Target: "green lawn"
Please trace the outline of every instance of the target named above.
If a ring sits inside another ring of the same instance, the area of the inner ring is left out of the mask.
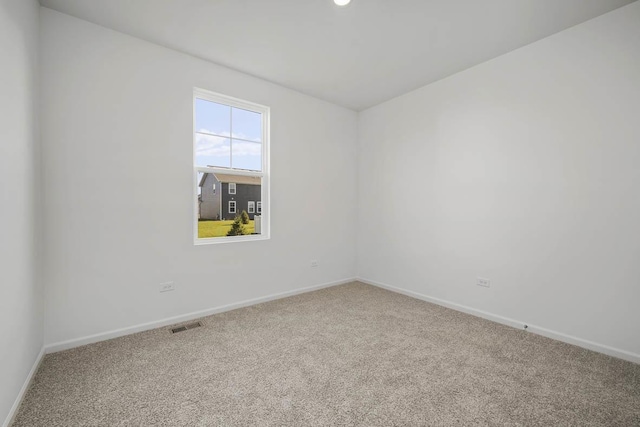
[[[221,221],[209,220],[203,221],[198,221],[198,238],[222,237],[227,235],[227,233],[230,229],[233,222],[232,220]],[[253,219],[249,223],[244,226],[247,234],[253,233],[255,229]]]

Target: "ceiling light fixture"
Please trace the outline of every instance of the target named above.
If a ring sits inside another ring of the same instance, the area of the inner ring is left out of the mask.
[[[349,4],[351,0],[334,0],[334,3],[339,6],[345,6]]]

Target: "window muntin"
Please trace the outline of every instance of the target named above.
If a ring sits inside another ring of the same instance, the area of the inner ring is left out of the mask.
[[[195,106],[196,165],[204,167],[219,167],[258,171],[262,171],[262,117],[261,113],[231,106],[196,97]]]
[[[262,202],[268,203],[269,189],[269,149],[269,108],[248,102],[239,100],[199,89],[194,89],[194,174],[197,178],[198,183],[214,181],[205,192],[202,186],[196,185],[196,223],[194,227],[194,242],[198,244],[269,238],[270,224],[267,213],[262,211]],[[250,224],[245,224],[246,231],[243,235],[211,234],[206,229],[212,224],[230,223],[243,211],[245,206],[250,214],[260,214],[261,226],[254,228],[254,219],[250,219]],[[229,191],[217,191],[216,182],[227,185]],[[227,175],[224,180],[221,175]],[[253,201],[253,207],[248,203]],[[228,209],[224,213],[223,207]]]

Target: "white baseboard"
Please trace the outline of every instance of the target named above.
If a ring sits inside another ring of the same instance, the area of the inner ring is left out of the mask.
[[[42,347],[21,389],[2,426],[7,427],[11,425],[19,409],[23,399],[32,381],[35,374],[38,370],[43,360],[45,353],[45,349],[46,348]]]
[[[132,334],[144,331],[167,326],[215,314],[270,301],[313,291],[356,281],[355,278],[341,280],[307,287],[251,299],[198,311],[124,328],[100,333],[88,336],[55,343],[47,344],[44,348],[46,353],[53,353],[97,342]]]
[[[525,324],[528,326],[526,330],[533,333],[563,342],[608,355],[635,363],[640,364],[640,354],[637,354],[579,338],[559,332],[536,326],[526,322],[505,317],[448,301],[426,295],[416,292],[389,285],[364,278],[357,278],[357,281],[422,300],[442,306],[489,320],[519,329],[524,329]]]

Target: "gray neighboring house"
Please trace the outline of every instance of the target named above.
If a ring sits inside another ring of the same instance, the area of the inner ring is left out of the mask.
[[[199,198],[199,218],[205,220],[231,220],[245,209],[252,221],[256,215],[261,215],[261,178],[217,173],[205,173],[202,177],[199,184],[201,191]]]

